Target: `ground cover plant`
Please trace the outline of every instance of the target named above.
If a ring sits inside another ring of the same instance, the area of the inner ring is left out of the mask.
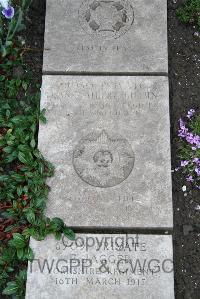
[[[185,23],[188,24],[196,25],[199,30],[200,28],[200,0],[186,0],[181,7],[177,10],[177,14],[180,20]]]
[[[194,109],[190,109],[185,117],[179,120],[179,130],[178,135],[180,138],[180,158],[181,160],[179,170],[180,168],[185,175],[187,182],[190,182],[196,188],[200,190],[200,116]]]
[[[63,232],[69,238],[74,239],[74,233],[66,227],[63,221],[59,218],[49,219],[44,214],[49,188],[46,183],[46,179],[53,175],[54,167],[47,161],[46,161],[37,148],[37,141],[38,121],[45,122],[45,118],[44,111],[40,111],[39,105],[40,97],[40,87],[37,82],[32,73],[24,63],[23,56],[26,50],[20,32],[25,29],[24,21],[31,1],[25,0],[9,2],[9,1],[0,1],[0,113],[0,294],[6,295],[12,298],[24,298],[26,277],[27,261],[34,258],[32,250],[29,246],[29,240],[31,236],[39,240],[43,240],[47,234],[54,234],[58,240]]]

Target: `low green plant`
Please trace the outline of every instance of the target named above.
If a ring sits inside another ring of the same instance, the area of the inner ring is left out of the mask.
[[[179,156],[181,161],[180,162],[180,166],[177,170],[181,169],[185,176],[187,181],[191,183],[194,187],[200,190],[200,116],[194,109],[190,109],[185,117],[179,120],[180,126],[178,134],[180,138]]]
[[[8,35],[10,43],[1,44],[0,65],[0,289],[3,295],[10,296],[13,298],[24,298],[26,277],[27,261],[33,260],[33,254],[32,250],[29,246],[29,239],[32,237],[38,240],[42,240],[49,234],[55,235],[56,239],[60,239],[62,234],[71,239],[75,238],[73,231],[66,227],[63,221],[59,218],[50,219],[46,217],[44,212],[49,192],[49,188],[46,183],[46,179],[54,174],[54,167],[44,158],[37,148],[37,134],[39,121],[46,122],[45,115],[45,111],[40,111],[40,86],[32,74],[23,63],[23,47],[15,34],[25,26],[11,25],[18,30],[10,30],[10,24],[5,27],[8,34],[2,34],[1,38]],[[28,1],[23,1],[19,4],[19,11],[24,10],[23,3],[28,3]],[[16,23],[19,17],[16,12]],[[21,18],[19,23],[22,24]],[[12,23],[13,19],[9,21]]]
[[[177,10],[177,14],[179,18],[183,23],[195,25],[200,29],[200,0],[188,0]]]

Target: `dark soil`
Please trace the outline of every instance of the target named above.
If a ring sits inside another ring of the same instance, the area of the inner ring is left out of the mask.
[[[189,108],[200,108],[200,38],[194,38],[195,28],[181,24],[178,20],[176,14],[176,8],[183,2],[179,0],[174,5],[173,0],[168,0],[168,24],[169,46],[169,71],[170,91],[172,147],[172,168],[176,168],[178,161],[177,157],[178,141],[177,134],[178,124],[178,120]],[[181,187],[186,184],[184,178],[180,176],[180,173],[173,173],[173,180],[174,223],[174,254],[176,299],[200,299],[200,211],[197,206],[200,205],[200,192],[195,190],[191,191],[184,195]],[[37,78],[41,78],[43,48],[45,9],[45,1],[38,0],[34,0],[29,15],[27,22],[26,39],[26,46],[32,49],[26,56],[26,61],[34,72]]]
[[[178,1],[174,5],[172,0],[168,0],[168,27],[169,49],[169,70],[170,92],[171,120],[172,163],[173,170],[178,165],[177,158],[178,141],[177,137],[178,123],[178,119],[185,114],[187,110],[191,108],[200,109],[200,38],[194,38],[194,32],[198,30],[191,26],[184,25],[179,22],[176,15],[176,8],[180,5],[182,1]],[[176,299],[200,299],[200,210],[197,208],[200,207],[200,192],[195,190],[191,191],[184,195],[181,187],[186,184],[184,178],[178,173],[173,173],[173,193],[174,215],[174,251],[175,273],[175,277]],[[190,190],[189,184],[186,189]]]
[[[29,65],[29,67],[34,73],[35,78],[39,80],[41,80],[42,74],[43,52],[44,41],[45,19],[46,1],[44,0],[33,0],[32,3],[27,19],[26,24],[26,29],[24,33],[26,35],[24,36],[26,43],[26,48],[30,49],[26,52],[25,58],[25,62]]]

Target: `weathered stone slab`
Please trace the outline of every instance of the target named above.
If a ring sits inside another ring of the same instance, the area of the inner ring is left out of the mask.
[[[134,299],[144,299],[148,298],[155,299],[174,299],[172,236],[140,235],[120,235],[104,234],[100,235],[90,234],[81,234],[77,236],[76,241],[70,241],[65,238],[61,241],[55,241],[53,237],[49,237],[45,241],[39,242],[32,240],[31,245],[35,253],[35,258],[32,264],[29,264],[26,299],[53,299],[57,298],[62,299]]]
[[[44,76],[41,104],[41,108],[47,108],[47,125],[40,125],[39,136],[39,147],[42,152],[56,167],[55,176],[48,181],[51,188],[48,204],[47,213],[50,217],[59,216],[64,219],[68,226],[81,227],[107,227],[124,228],[128,227],[151,228],[172,228],[171,164],[170,159],[170,133],[168,87],[168,79],[163,77],[89,76]]]
[[[44,71],[53,72],[106,72],[111,73],[115,72],[119,73],[156,72],[168,73],[167,44],[167,0],[93,0],[47,0],[47,7],[44,58]]]

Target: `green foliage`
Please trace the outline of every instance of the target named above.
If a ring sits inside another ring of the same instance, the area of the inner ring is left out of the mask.
[[[56,239],[60,239],[62,234],[71,239],[75,238],[73,231],[66,227],[64,223],[61,219],[57,218],[50,219],[45,216],[44,211],[46,205],[49,189],[46,183],[46,179],[54,174],[54,167],[47,161],[44,158],[37,148],[38,121],[46,123],[45,115],[45,111],[40,111],[40,87],[31,73],[23,63],[23,52],[17,37],[14,41],[14,34],[23,28],[17,25],[17,18],[14,23],[4,27],[8,30],[7,35],[1,30],[0,36],[2,42],[2,37],[7,36],[10,43],[5,46],[5,50],[0,55],[0,289],[4,295],[19,299],[24,298],[26,275],[27,261],[33,259],[33,252],[29,245],[29,239],[32,237],[38,240],[42,240],[49,234],[54,234]],[[27,11],[29,1],[22,1],[18,11]],[[20,25],[23,21],[20,19]]]
[[[180,120],[180,125],[179,134],[180,138],[179,153],[179,157],[181,161],[181,165],[180,168],[185,176],[188,182],[192,183],[192,185],[196,188],[200,190],[200,116],[196,111],[192,117],[188,118],[188,114],[183,121],[183,119]]]
[[[67,228],[62,220],[58,218],[50,219],[44,216],[44,211],[49,190],[45,179],[53,175],[53,166],[45,160],[37,148],[37,130],[39,121],[45,121],[44,111],[39,111],[39,105],[40,93],[38,92],[31,94],[33,84],[29,78],[20,79],[16,78],[9,79],[5,76],[1,76],[0,84],[1,88],[0,127],[0,250],[1,254],[0,261],[0,286],[4,287],[9,277],[27,265],[25,261],[33,259],[33,253],[28,244],[31,236],[38,240],[42,240],[49,234],[54,234],[56,239],[60,239],[62,232],[72,240],[75,234]],[[19,274],[15,280],[8,283],[4,291],[7,295],[23,293],[24,287]],[[7,71],[9,74],[9,67]]]
[[[196,25],[200,30],[200,0],[188,0],[177,10],[177,14],[180,20],[184,23],[186,23]]]
[[[7,286],[4,290],[2,294],[5,295],[10,296],[18,294],[15,298],[17,297],[19,298],[23,298],[23,293],[24,285],[26,281],[27,275],[25,270],[21,270],[17,275],[14,276],[15,280],[11,281],[8,282]]]

